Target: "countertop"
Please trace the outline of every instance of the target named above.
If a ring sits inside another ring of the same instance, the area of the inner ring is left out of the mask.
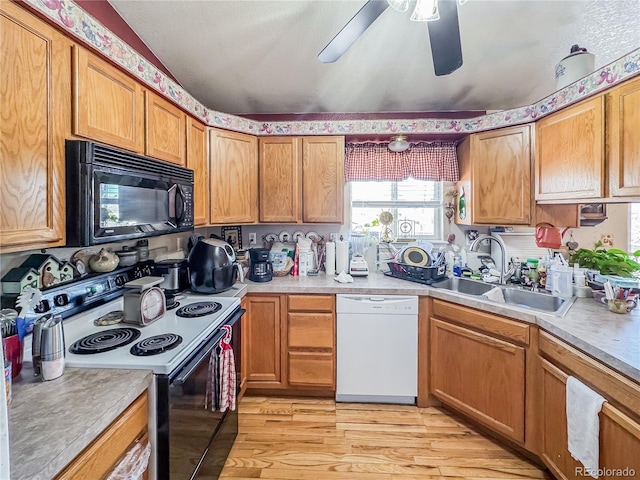
[[[32,378],[29,366],[25,366],[13,387],[13,401],[9,409],[11,479],[50,479],[67,465],[129,406],[152,382],[153,372],[142,370],[131,370],[66,368],[63,377],[50,382],[42,382]],[[378,274],[355,278],[353,283],[342,284],[321,273],[317,276],[299,277],[277,277],[269,282],[259,283],[247,281],[220,295],[241,297],[248,293],[417,295],[430,296],[537,325],[632,379],[640,383],[640,307],[625,315],[610,313],[606,307],[590,299],[578,299],[564,317],[556,317],[475,297],[435,288]]]
[[[353,283],[342,284],[335,281],[333,277],[324,275],[300,277],[275,277],[269,282],[258,283],[246,280],[247,293],[325,294],[361,294],[430,296],[537,325],[635,381],[640,382],[640,307],[627,314],[616,314],[609,311],[605,305],[596,303],[592,298],[578,298],[564,317],[558,317],[504,304],[497,303],[477,297],[457,293],[383,275],[377,273],[364,277],[355,277]]]
[[[136,398],[150,386],[153,376],[152,371],[136,370],[66,368],[63,376],[53,381],[43,382],[33,377],[30,366],[24,366],[20,376],[14,379],[12,401],[9,410],[11,479],[48,480],[52,478],[64,468],[127,408]]]

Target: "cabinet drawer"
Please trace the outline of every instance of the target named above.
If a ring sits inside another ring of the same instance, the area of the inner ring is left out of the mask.
[[[291,311],[302,311],[325,312],[334,312],[335,296],[331,295],[289,295],[288,300],[288,309]]]
[[[294,386],[325,386],[334,387],[334,359],[333,354],[329,353],[301,352],[289,352],[289,385]]]
[[[334,324],[335,325],[334,317],[332,313],[290,313],[288,317],[288,344],[289,348],[323,348],[333,350],[335,342]]]
[[[69,480],[81,478],[87,480],[104,478],[113,468],[118,461],[127,451],[134,441],[146,432],[148,420],[148,396],[145,392],[124,412],[56,478],[56,480]]]
[[[439,318],[442,318],[471,327],[478,330],[509,339],[524,345],[529,345],[530,337],[530,327],[525,324],[492,314],[475,310],[436,299],[433,300],[433,315]]]

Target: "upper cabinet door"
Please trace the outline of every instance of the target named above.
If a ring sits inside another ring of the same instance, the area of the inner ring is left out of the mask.
[[[70,136],[71,122],[71,42],[54,29],[11,2],[0,2],[0,139],[0,251],[6,252],[65,245],[65,172],[64,141]]]
[[[194,171],[194,225],[199,226],[209,224],[209,176],[207,148],[207,131],[206,126],[190,117],[187,117],[187,161],[186,166]]]
[[[344,137],[303,137],[303,223],[331,223],[342,224],[343,220],[344,166]]]
[[[609,196],[614,197],[631,196],[640,197],[640,77],[611,90],[607,97],[608,104],[607,117],[608,122],[607,127],[608,156],[610,171],[610,189]]]
[[[531,168],[532,153],[531,148],[531,125],[516,126],[472,135],[458,149],[461,174],[461,185],[465,187],[465,192],[470,196],[469,211],[466,219],[470,224],[529,225],[531,218],[530,212]]]
[[[267,137],[259,139],[259,182],[260,222],[297,223],[301,222],[302,188],[301,174],[302,162],[302,139],[298,137]]]
[[[147,90],[145,103],[146,133],[145,155],[168,161],[182,166],[186,165],[186,152],[185,148],[186,132],[186,115],[180,109],[158,95]]]
[[[79,136],[139,153],[144,153],[144,102],[143,89],[139,83],[99,57],[82,48],[75,46],[74,65],[73,133]]]
[[[212,224],[255,223],[257,219],[258,161],[258,145],[257,138],[251,135],[215,129],[210,129],[210,136],[210,220]]]
[[[545,117],[537,122],[535,169],[535,182],[536,188],[535,199],[539,201],[593,199],[604,197],[604,96],[600,95]]]

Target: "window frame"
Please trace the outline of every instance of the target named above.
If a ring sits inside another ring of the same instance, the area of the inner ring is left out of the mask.
[[[407,208],[431,208],[434,212],[434,235],[415,235],[416,240],[421,240],[437,242],[444,241],[444,198],[445,182],[441,181],[431,181],[417,180],[410,178],[410,180],[434,183],[437,199],[430,201],[393,200],[389,201],[371,200],[356,200],[357,204],[354,208],[368,208],[390,211],[394,215],[394,220],[390,227],[393,232],[394,238],[405,239],[398,232],[399,225],[398,209]],[[391,183],[392,196],[397,198],[398,190],[397,185],[404,180],[399,181],[377,182],[364,182],[352,181],[348,182],[349,190],[349,212],[350,230],[355,231],[357,227],[367,228],[363,225],[355,224],[353,220],[354,199],[353,198],[353,184],[358,183]],[[375,227],[380,230],[381,236],[384,228],[384,226]]]

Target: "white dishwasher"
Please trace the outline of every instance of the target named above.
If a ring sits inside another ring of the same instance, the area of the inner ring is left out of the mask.
[[[336,402],[358,402],[415,404],[417,395],[418,309],[418,296],[340,295],[336,295],[337,328],[337,371]]]

